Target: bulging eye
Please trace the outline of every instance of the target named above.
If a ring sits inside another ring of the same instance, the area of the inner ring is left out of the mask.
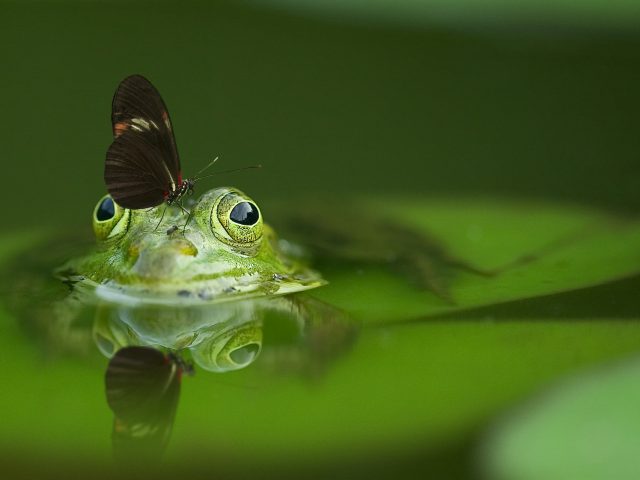
[[[109,196],[104,197],[97,207],[95,216],[97,221],[101,222],[111,220],[115,215],[115,205],[113,199]]]
[[[241,202],[234,206],[229,215],[231,221],[240,225],[250,226],[255,224],[259,221],[260,216],[259,212],[257,208],[253,203],[244,201],[246,202]]]
[[[121,208],[109,195],[104,195],[99,201],[94,209],[93,218],[93,227],[96,237],[100,240],[104,240],[121,237],[127,231],[130,218],[130,210]]]
[[[262,236],[263,230],[263,225],[260,211],[254,202],[245,195],[238,191],[232,190],[222,196],[220,200],[214,206],[212,213],[212,227],[214,234],[222,233],[223,240],[232,245],[240,247],[250,247],[256,245]],[[224,231],[222,232],[215,225],[220,225]]]

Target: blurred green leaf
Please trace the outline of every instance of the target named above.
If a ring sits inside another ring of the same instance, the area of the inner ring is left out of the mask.
[[[511,201],[481,200],[447,200],[395,199],[369,201],[366,207],[403,225],[434,236],[452,255],[482,269],[502,271],[494,276],[486,277],[460,270],[452,270],[446,280],[455,304],[451,304],[431,292],[409,285],[406,279],[383,267],[366,265],[358,267],[336,263],[323,272],[330,285],[316,291],[315,296],[343,308],[365,323],[381,323],[407,320],[587,287],[632,275],[640,271],[640,221],[624,219],[589,209],[542,203],[519,203]]]
[[[566,380],[550,391],[533,399],[499,422],[488,437],[484,450],[484,468],[490,473],[490,478],[502,479],[539,480],[590,479],[637,479],[640,475],[640,460],[637,449],[640,435],[640,362],[637,358],[625,363],[598,368]]]

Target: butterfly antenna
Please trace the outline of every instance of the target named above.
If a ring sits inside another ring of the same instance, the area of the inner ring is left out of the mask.
[[[209,162],[206,166],[196,173],[194,180],[197,180],[199,177],[199,175],[217,162],[219,158],[217,155],[213,160]]]
[[[193,180],[199,180],[213,176],[215,176],[221,174],[231,173],[251,169],[257,169],[262,168],[262,165],[258,164],[259,165],[254,165],[242,167],[240,168],[221,171],[215,172],[201,177],[197,177]]]

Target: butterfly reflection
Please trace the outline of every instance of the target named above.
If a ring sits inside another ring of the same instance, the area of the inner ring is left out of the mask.
[[[119,349],[109,362],[105,377],[105,385],[107,402],[114,415],[112,435],[113,450],[116,461],[125,463],[144,458],[157,458],[165,449],[169,441],[175,417],[180,393],[182,374],[193,374],[193,367],[174,354],[165,354],[151,347],[132,346]]]

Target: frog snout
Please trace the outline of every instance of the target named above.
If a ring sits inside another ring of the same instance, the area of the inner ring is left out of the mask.
[[[180,239],[176,239],[160,245],[150,246],[141,250],[135,264],[134,270],[140,276],[152,279],[160,279],[169,277],[182,267],[193,257],[197,255],[198,251],[194,244],[185,238]]]
[[[190,241],[184,238],[180,239],[174,240],[170,243],[170,247],[174,248],[177,253],[190,256],[197,256],[198,251],[194,244]]]

